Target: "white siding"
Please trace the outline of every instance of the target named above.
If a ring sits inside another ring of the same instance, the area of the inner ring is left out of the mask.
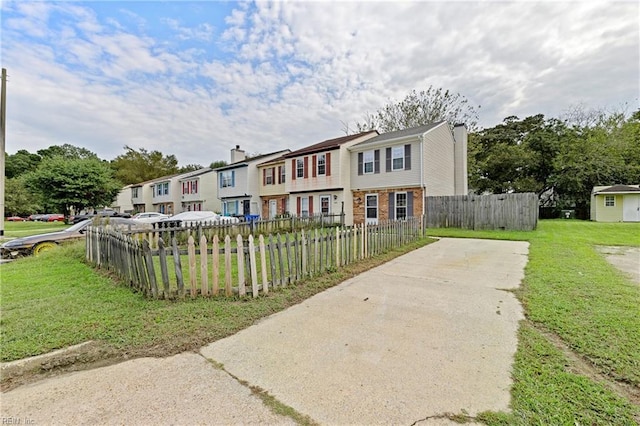
[[[350,187],[354,190],[360,190],[382,188],[392,188],[420,186],[420,144],[417,137],[410,141],[403,141],[390,145],[385,145],[377,147],[372,147],[371,150],[380,150],[380,173],[366,174],[358,175],[358,152],[352,152],[350,155],[350,161],[351,169],[350,174],[351,178]],[[386,171],[386,148],[396,146],[402,146],[411,144],[411,170]]]
[[[426,194],[428,196],[434,196],[455,195],[455,173],[454,142],[453,137],[448,125],[437,126],[425,135],[424,146],[424,171]]]

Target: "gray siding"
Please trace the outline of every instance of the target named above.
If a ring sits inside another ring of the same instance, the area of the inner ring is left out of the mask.
[[[455,195],[455,165],[454,150],[455,146],[452,134],[448,125],[441,125],[427,133],[425,137],[424,150],[424,166],[426,195],[430,196],[451,195]]]

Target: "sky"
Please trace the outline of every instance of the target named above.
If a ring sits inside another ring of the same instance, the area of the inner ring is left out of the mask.
[[[577,1],[561,2],[306,1],[279,2],[171,1],[1,1],[1,66],[7,69],[6,151],[11,154],[23,148],[30,152],[67,143],[88,149],[107,161],[125,153],[125,146],[175,155],[180,165],[195,164],[206,166],[217,160],[229,161],[230,150],[237,145],[249,153],[267,153],[289,148],[293,150],[345,134],[345,124],[351,127],[389,102],[401,100],[411,91],[438,87],[461,95],[478,108],[480,127],[491,128],[508,116],[526,117],[538,113],[557,118],[573,107],[635,111],[640,103],[640,5],[636,2]]]

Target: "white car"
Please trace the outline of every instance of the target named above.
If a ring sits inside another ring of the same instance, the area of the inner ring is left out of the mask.
[[[212,211],[186,211],[161,220],[158,222],[167,226],[192,226],[198,224],[232,224],[239,223],[239,218],[227,216],[222,216]]]
[[[156,212],[142,212],[144,213],[139,213],[132,217],[132,219],[140,222],[147,223],[155,223],[161,220],[171,217],[168,215]]]

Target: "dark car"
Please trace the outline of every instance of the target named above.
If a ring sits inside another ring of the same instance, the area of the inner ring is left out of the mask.
[[[36,255],[61,243],[77,240],[83,238],[87,227],[92,224],[95,226],[111,225],[121,229],[144,229],[151,226],[144,224],[125,218],[110,218],[101,220],[85,220],[74,225],[62,231],[35,235],[14,239],[6,242],[0,246],[0,254],[3,259],[16,257],[33,254]]]
[[[95,211],[94,213],[90,213],[82,215],[77,215],[72,217],[71,221],[73,224],[78,223],[82,221],[87,219],[91,219],[95,217],[112,217],[131,218],[131,215],[127,213],[120,213],[114,210],[110,209],[104,209],[106,210]]]

